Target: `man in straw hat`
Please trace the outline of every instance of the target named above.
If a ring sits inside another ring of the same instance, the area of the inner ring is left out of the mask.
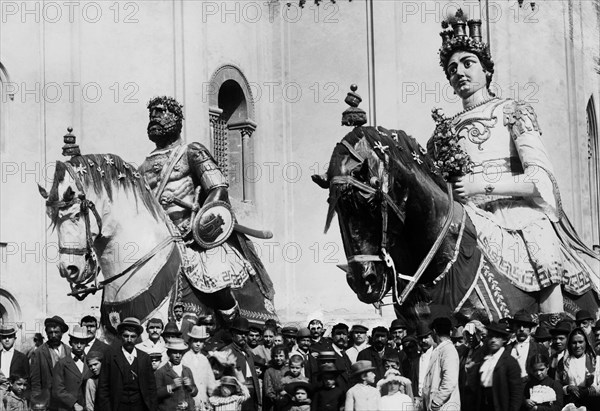
[[[69,333],[69,343],[71,347],[71,353],[60,359],[57,363],[53,371],[53,379],[52,394],[55,399],[58,406],[59,410],[69,411],[73,410],[78,411],[83,411],[85,408],[85,386],[87,379],[91,377],[91,373],[85,361],[85,348],[93,338],[88,332],[88,328],[75,325]]]
[[[510,331],[504,325],[493,323],[486,326],[488,332],[487,343],[488,353],[479,369],[480,383],[477,397],[479,402],[474,409],[483,410],[518,411],[523,403],[524,393],[520,367],[516,359],[511,356],[505,346],[510,335]]]
[[[121,341],[121,346],[114,347],[107,354],[100,375],[97,398],[96,409],[100,411],[155,411],[157,406],[156,383],[154,373],[152,369],[150,357],[144,352],[135,348],[135,342],[144,330],[139,320],[133,316],[125,319],[116,327]]]
[[[459,357],[456,349],[451,341],[450,335],[453,327],[450,319],[446,317],[438,317],[431,323],[432,334],[438,346],[433,350],[426,373],[423,384],[423,402],[427,410],[435,411],[440,410],[451,410],[460,409],[461,402],[458,382],[459,378]]]
[[[532,315],[520,309],[509,322],[512,330],[515,334],[516,340],[507,347],[512,356],[517,360],[521,369],[521,376],[525,383],[529,375],[528,365],[531,358],[538,354],[542,354],[549,355],[546,347],[534,341],[531,336],[533,327],[537,325],[533,319]]]
[[[192,371],[186,366],[182,364],[182,360],[184,353],[188,350],[188,346],[183,339],[174,339],[166,344],[167,352],[169,358],[169,362],[157,370],[155,375],[157,387],[158,409],[161,411],[166,411],[181,410],[194,411],[195,407],[195,403],[193,398],[199,392],[194,382]]]
[[[371,411],[380,409],[380,395],[378,390],[373,387],[375,380],[375,368],[370,361],[364,360],[352,363],[350,378],[357,382],[346,392],[345,411]]]
[[[184,355],[182,360],[182,364],[191,370],[198,393],[194,398],[196,406],[200,409],[205,409],[208,403],[208,398],[216,386],[214,374],[207,358],[202,352],[205,341],[210,337],[205,326],[193,326],[187,335],[190,348]]]
[[[0,375],[0,391],[5,392],[8,387],[8,379],[11,374],[18,374],[28,377],[30,372],[29,363],[27,356],[14,348],[14,346],[16,339],[16,330],[12,325],[0,324],[0,371],[2,375]]]
[[[31,398],[33,403],[45,404],[50,411],[58,410],[58,406],[51,395],[53,379],[53,369],[60,358],[70,355],[70,348],[61,342],[63,334],[68,331],[69,328],[62,318],[58,316],[55,316],[45,319],[44,324],[47,337],[47,341],[34,351],[32,358],[30,367],[31,371]]]

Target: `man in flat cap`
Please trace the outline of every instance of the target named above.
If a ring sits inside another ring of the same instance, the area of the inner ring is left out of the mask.
[[[588,340],[592,346],[595,346],[595,342],[596,342],[594,333],[592,327],[596,321],[595,317],[587,310],[583,309],[577,312],[576,315],[575,322],[577,327],[582,328]]]
[[[325,329],[323,324],[321,320],[317,319],[313,319],[308,323],[308,328],[311,334],[311,351],[314,352],[328,351],[332,349],[331,348],[332,342],[330,338],[324,337]]]
[[[25,354],[15,349],[14,346],[16,339],[16,330],[13,325],[0,324],[0,370],[2,374],[0,377],[0,391],[5,393],[8,388],[8,379],[12,373],[28,377],[30,373],[29,362]]]
[[[284,326],[281,332],[283,339],[283,345],[290,351],[293,349],[296,343],[296,339],[298,332],[298,328],[293,326]]]
[[[347,349],[346,353],[352,364],[353,364],[357,361],[358,355],[360,352],[369,346],[367,338],[367,334],[368,328],[361,324],[357,324],[352,326],[350,333],[352,336],[353,346]]]
[[[371,336],[371,345],[360,352],[357,357],[357,361],[366,360],[370,361],[375,368],[375,381],[376,383],[383,378],[385,374],[384,359],[387,356],[391,356],[395,351],[393,348],[389,347],[387,343],[389,338],[388,330],[384,327],[380,326],[372,329]]]
[[[97,400],[94,408],[99,411],[156,411],[158,406],[157,397],[157,386],[149,355],[135,347],[135,342],[144,330],[138,318],[130,317],[125,319],[116,327],[122,344],[113,348],[109,352],[103,364],[98,383]]]
[[[55,316],[44,320],[45,331],[47,336],[47,341],[34,351],[30,367],[31,373],[31,396],[32,402],[41,403],[47,406],[49,411],[54,411],[58,410],[58,404],[52,395],[53,373],[53,369],[59,359],[71,354],[70,347],[61,342],[64,333],[68,331],[69,327],[60,316]]]

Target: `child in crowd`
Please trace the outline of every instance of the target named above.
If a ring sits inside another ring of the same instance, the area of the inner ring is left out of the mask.
[[[237,378],[230,376],[222,376],[212,396],[209,397],[210,404],[214,407],[214,411],[241,411],[243,403],[251,397],[247,387],[239,382]]]
[[[260,356],[255,356],[254,359],[254,366],[257,377],[259,382],[259,386],[260,390],[259,394],[260,396],[264,392],[263,388],[264,384],[264,374],[267,368],[267,366],[266,362],[264,358]]]
[[[283,335],[280,333],[276,333],[273,339],[273,344],[274,346],[279,345],[283,345]]]
[[[152,351],[149,355],[150,357],[152,370],[155,372],[159,369],[162,361],[162,353],[158,351]]]
[[[2,400],[2,411],[29,411],[28,401],[25,398],[25,391],[27,383],[27,379],[26,376],[14,373],[10,375],[8,382],[9,386],[8,391],[6,391]]]
[[[296,381],[285,385],[285,390],[291,398],[290,402],[285,409],[287,411],[311,411],[311,401],[310,397],[312,393],[310,384],[306,381]]]
[[[405,411],[410,411],[414,410],[413,399],[401,390],[401,387],[406,384],[406,378],[402,377],[399,371],[394,369],[390,369],[385,373],[385,377],[377,383],[377,388],[379,389],[381,396],[381,404],[379,409],[383,411],[396,411],[400,410]]]
[[[334,364],[326,363],[328,364],[322,364],[319,370],[319,375],[322,382],[313,397],[312,409],[318,411],[338,411],[345,406],[345,390],[337,385],[337,378],[343,371],[338,370]]]
[[[271,358],[270,367],[264,372],[263,391],[263,411],[279,411],[285,403],[284,398],[280,397],[283,390],[282,378],[288,370],[286,365],[287,361],[287,353],[283,345],[275,345],[271,351]]]
[[[552,379],[548,376],[549,364],[549,358],[544,354],[537,354],[532,357],[529,362],[530,377],[525,386],[524,410],[547,411],[560,411],[563,407],[563,389],[560,383],[556,380]]]
[[[304,361],[303,356],[295,354],[291,356],[290,355],[288,367],[290,369],[285,373],[282,379],[282,384],[285,385],[293,382],[300,381],[308,381],[308,379],[304,377],[303,373]]]
[[[94,407],[98,383],[98,379],[100,374],[101,369],[101,365],[104,357],[103,353],[99,351],[90,351],[86,357],[86,362],[89,369],[91,373],[91,377],[87,380],[85,388],[85,411],[94,411]]]
[[[344,411],[371,411],[380,409],[380,394],[378,390],[372,386],[375,381],[375,373],[372,371],[376,368],[372,366],[371,361],[361,360],[352,364],[350,376],[356,383],[350,388],[346,394],[345,406]]]

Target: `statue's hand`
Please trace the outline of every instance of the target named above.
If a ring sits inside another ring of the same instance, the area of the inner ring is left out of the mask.
[[[217,214],[212,213],[204,217],[202,223],[198,230],[199,236],[205,241],[209,243],[215,241],[219,236],[223,234],[222,226],[224,225],[224,221],[222,217]]]

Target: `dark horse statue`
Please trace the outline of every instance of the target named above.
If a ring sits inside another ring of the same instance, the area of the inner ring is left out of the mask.
[[[346,135],[333,151],[326,176],[313,176],[313,180],[320,186],[329,190],[326,231],[336,212],[348,264],[344,267],[349,285],[363,303],[379,304],[391,290],[397,315],[414,324],[419,320],[440,315],[462,314],[469,318],[496,320],[507,317],[522,309],[532,313],[540,312],[540,293],[523,292],[495,270],[477,245],[477,232],[461,203],[452,200],[451,189],[437,171],[423,148],[411,137],[401,130],[390,130],[359,125]],[[591,290],[580,296],[564,293],[564,312],[571,316],[582,307],[595,311],[599,305],[597,296]],[[557,318],[547,318],[551,322]]]

